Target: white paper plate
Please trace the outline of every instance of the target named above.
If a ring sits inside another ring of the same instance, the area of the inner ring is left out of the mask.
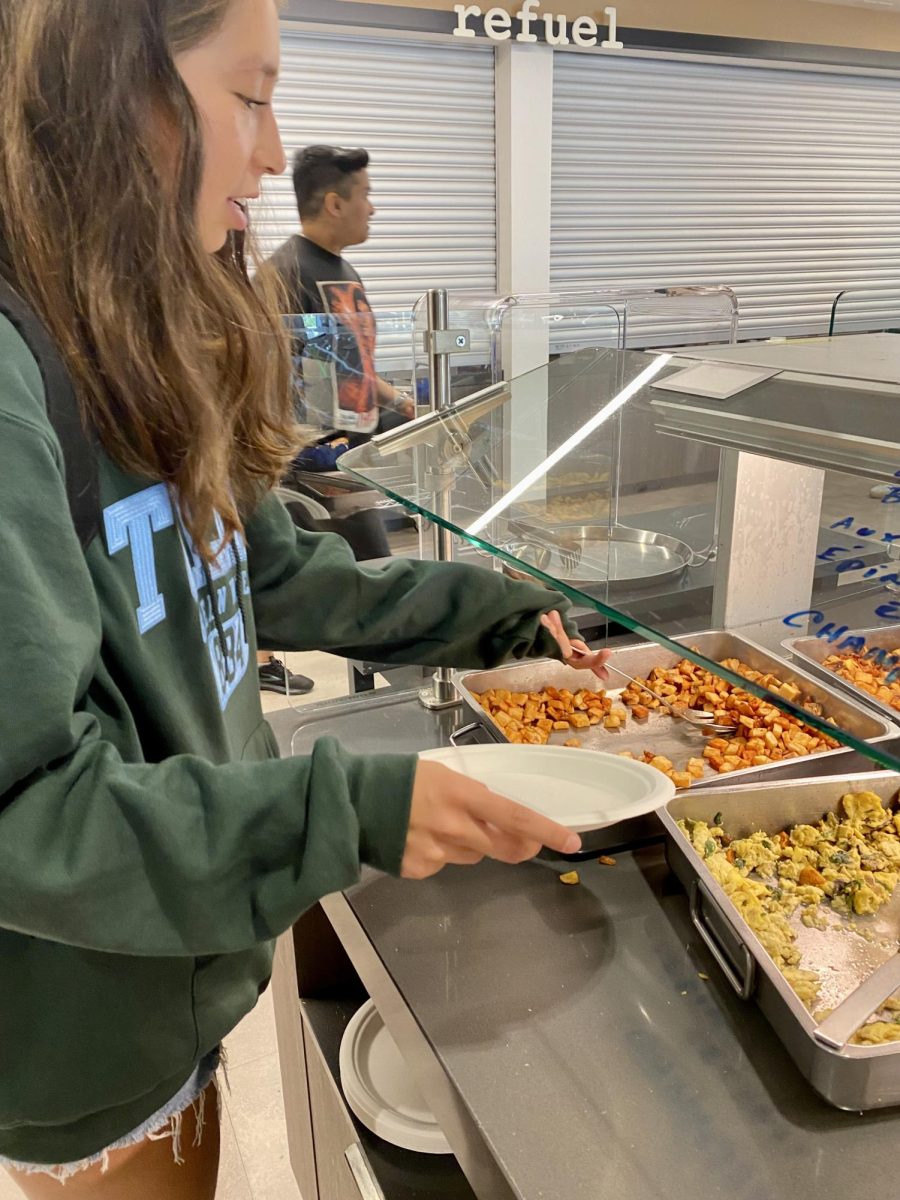
[[[444,1135],[425,1103],[397,1046],[370,1000],[357,1011],[348,1023],[340,1047],[339,1062],[342,1088],[349,1107],[363,1124],[376,1135],[401,1148],[432,1154],[452,1153]]]
[[[645,814],[668,803],[675,794],[675,786],[670,779],[648,764],[603,752],[557,746],[539,746],[494,744],[441,748],[420,753],[419,759],[437,762],[483,783],[492,790],[531,808],[577,832],[587,832]]]

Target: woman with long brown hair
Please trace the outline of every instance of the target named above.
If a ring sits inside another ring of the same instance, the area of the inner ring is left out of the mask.
[[[250,286],[245,265],[248,199],[285,161],[271,106],[278,65],[277,0],[3,0],[0,16],[0,272],[55,345],[83,422],[81,462],[65,454],[55,378],[12,319],[0,318],[0,823],[0,1160],[30,1198],[100,1196],[113,1200],[210,1198],[215,1190],[219,1140],[214,1085],[221,1040],[254,1004],[270,975],[273,938],[322,895],[353,883],[363,862],[412,878],[487,856],[518,863],[544,845],[574,850],[577,836],[443,768],[400,754],[361,759],[323,738],[309,758],[277,759],[251,667],[257,646],[323,649],[398,663],[491,665],[510,655],[572,654],[554,608],[563,598],[489,572],[398,561],[381,571],[358,567],[341,539],[298,532],[270,490],[295,450],[285,346],[276,309]],[[71,484],[96,472],[97,534],[80,538],[72,507],[94,494]],[[578,664],[602,671],[601,656],[584,655]]]

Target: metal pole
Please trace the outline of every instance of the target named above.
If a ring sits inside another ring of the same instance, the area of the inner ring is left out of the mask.
[[[432,335],[449,329],[449,301],[446,289],[432,289],[427,295],[427,326],[429,337],[428,356],[431,404],[433,410],[438,411],[450,406],[451,398],[450,365],[449,356],[440,346],[438,340]]]
[[[431,289],[427,295],[427,338],[429,387],[430,401],[433,412],[440,412],[451,407],[451,388],[450,355],[436,335],[449,329],[449,301],[446,289]],[[434,673],[431,687],[420,690],[420,700],[424,707],[434,710],[456,706],[462,703],[452,681],[452,671],[443,666]],[[452,514],[451,495],[453,472],[451,467],[442,470],[436,497],[435,514],[449,523]],[[435,561],[448,562],[453,559],[453,537],[448,527],[436,522],[433,527]]]
[[[448,294],[445,289],[433,289],[428,295],[429,368],[430,396],[432,411],[439,412],[451,407],[451,386],[450,355],[436,347],[434,334],[449,329],[449,309]],[[452,561],[453,555],[452,533],[437,522],[434,526],[434,548],[436,561]],[[442,488],[437,498],[436,513],[443,519],[449,521],[452,514],[450,490],[448,486]]]

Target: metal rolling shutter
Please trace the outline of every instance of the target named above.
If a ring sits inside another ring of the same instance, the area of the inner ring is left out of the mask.
[[[365,147],[373,158],[370,169],[376,213],[369,242],[347,250],[347,257],[361,275],[375,312],[408,310],[429,287],[444,286],[457,291],[496,290],[496,210],[494,48],[309,33],[285,27],[282,38],[282,75],[276,95],[276,109],[288,158],[297,148],[315,143]],[[253,217],[266,254],[299,228],[289,170],[284,176],[266,181],[263,200]],[[380,321],[380,358],[393,342],[409,354],[410,336]]]
[[[725,283],[736,288],[741,304],[740,338],[827,333],[831,302],[838,291],[851,288],[839,312],[838,329],[882,328],[900,320],[900,81],[895,78],[559,52],[555,57],[551,275],[554,289],[620,281],[641,285]]]

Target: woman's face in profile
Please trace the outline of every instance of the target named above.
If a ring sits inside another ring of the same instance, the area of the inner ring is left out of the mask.
[[[280,64],[280,28],[275,0],[232,0],[223,24],[209,39],[176,57],[176,65],[192,96],[201,118],[204,143],[204,166],[196,219],[204,248],[212,254],[223,247],[230,231],[247,228],[245,201],[258,195],[263,174],[281,174],[287,165],[271,102]]]

